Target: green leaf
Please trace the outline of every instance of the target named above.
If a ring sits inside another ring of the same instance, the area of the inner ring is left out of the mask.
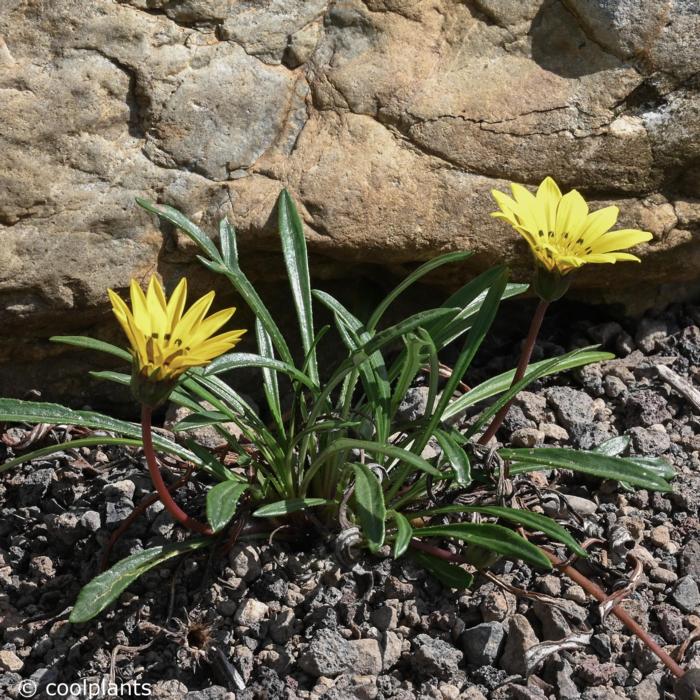
[[[556,358],[544,360],[529,365],[526,369],[526,376],[530,376],[534,379],[588,364],[611,359],[615,357],[610,353],[582,348]],[[449,404],[443,415],[443,420],[448,420],[473,405],[509,389],[515,374],[515,369],[498,375],[478,385]]]
[[[366,465],[357,463],[352,465],[355,473],[355,487],[354,494],[357,514],[364,534],[368,542],[368,548],[372,553],[376,553],[384,543],[386,511],[381,483],[373,472]]]
[[[461,352],[444,387],[436,408],[430,416],[424,428],[411,446],[411,450],[417,454],[421,453],[434,433],[458,385],[471,363],[494,319],[505,288],[507,277],[507,269],[501,266],[493,271],[495,275],[484,300],[468,333]],[[394,496],[399,483],[395,482],[390,493]]]
[[[220,244],[223,262],[227,268],[235,268],[237,264],[237,252],[235,228],[230,223],[226,217],[220,220],[219,226]]]
[[[200,412],[190,414],[175,424],[171,428],[172,432],[179,432],[191,430],[212,425],[217,425],[223,423],[228,422],[229,418],[224,413],[216,411],[198,411]]]
[[[564,448],[527,448],[505,449],[498,450],[501,457],[512,461],[510,473],[514,474],[550,468],[565,469],[588,474],[604,479],[611,479],[621,481],[651,490],[670,491],[672,487],[654,469],[629,459]]]
[[[530,530],[543,532],[554,540],[564,544],[581,557],[588,556],[587,552],[577,542],[566,529],[548,517],[531,511],[498,506],[465,506],[457,504],[430,509],[417,513],[416,517],[427,515],[435,515],[447,513],[478,513],[495,517],[522,525]]]
[[[446,587],[460,589],[469,588],[473,583],[473,576],[458,565],[450,563],[421,551],[411,550],[411,556],[415,561],[429,571]]]
[[[276,373],[267,367],[262,367],[263,379],[263,387],[270,412],[277,426],[278,432],[283,437],[286,433],[282,413],[278,383]],[[260,322],[257,318],[255,324],[256,334],[260,355],[273,361],[275,360],[273,346],[269,335]]]
[[[52,342],[61,343],[78,347],[85,349],[98,351],[113,355],[129,362],[132,360],[132,355],[126,350],[109,343],[88,337],[80,336],[52,336],[49,340]]]
[[[625,434],[620,436],[616,436],[605,441],[591,450],[596,453],[608,456],[619,456],[626,450],[627,450],[631,442],[631,438]]]
[[[580,348],[573,351],[559,358],[554,358],[539,366],[536,370],[528,372],[520,381],[508,388],[492,405],[482,412],[478,419],[474,421],[465,433],[465,437],[469,438],[481,429],[504,406],[520,392],[536,379],[547,374],[552,373],[554,367],[559,366],[561,359],[575,357],[580,354],[585,352],[586,348]]]
[[[313,380],[289,363],[250,353],[235,352],[220,356],[210,363],[203,372],[204,376],[214,376],[234,369],[254,367],[265,368],[281,372],[311,389],[317,388]]]
[[[141,440],[141,425],[117,419],[92,411],[77,411],[54,403],[36,402],[15,399],[1,398],[0,403],[0,422],[21,422],[78,425],[112,432]],[[156,433],[152,436],[154,445],[158,450],[175,455],[199,465],[201,461],[190,451]]]
[[[221,262],[221,257],[212,240],[198,227],[180,212],[172,207],[165,205],[158,205],[140,197],[136,197],[136,201],[141,207],[180,228],[190,239],[194,241],[211,260]]]
[[[312,350],[314,337],[312,308],[308,262],[308,257],[302,223],[292,199],[287,190],[283,188],[278,199],[278,223],[283,253],[298,318],[303,347],[306,354],[310,356],[308,368],[310,377],[317,384],[319,379],[318,370],[315,354]]]
[[[285,515],[314,507],[330,505],[335,505],[334,501],[321,498],[293,498],[279,501],[265,505],[257,509],[253,514],[256,517],[276,517]]]
[[[193,538],[184,542],[150,548],[132,555],[120,561],[111,568],[94,578],[81,589],[68,621],[74,624],[87,622],[105,609],[135,580],[150,569],[178,555],[210,546],[214,540],[210,538]]]
[[[332,454],[343,450],[362,449],[371,454],[385,455],[437,477],[442,477],[442,473],[421,457],[396,446],[370,441],[347,438],[341,438],[336,440],[320,454],[308,469],[302,484],[302,488],[307,488],[315,474],[328,458]]]
[[[249,485],[235,481],[225,481],[214,486],[208,491],[206,499],[206,507],[207,519],[214,532],[218,532],[228,524],[235,514],[239,498],[247,489]]]
[[[392,510],[387,513],[396,523],[397,530],[394,542],[393,555],[395,559],[403,555],[409,547],[413,534],[413,530],[407,518],[402,514],[396,511]]]
[[[544,553],[537,547],[514,532],[502,526],[491,524],[457,523],[445,525],[435,525],[415,529],[413,534],[417,537],[441,537],[452,538],[465,541],[469,544],[489,550],[510,559],[521,559],[525,562],[551,570],[551,563]]]
[[[468,486],[471,482],[470,462],[468,456],[461,446],[444,430],[436,429],[434,435],[443,452],[448,462],[452,467],[457,484],[461,486]]]
[[[474,254],[468,251],[455,251],[436,257],[422,265],[409,275],[395,288],[391,291],[377,307],[371,316],[367,324],[367,329],[371,332],[376,328],[381,318],[391,304],[405,290],[421,278],[433,270],[446,264],[465,260]]]

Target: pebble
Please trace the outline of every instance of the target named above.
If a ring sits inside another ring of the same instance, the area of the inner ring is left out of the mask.
[[[650,535],[650,539],[653,544],[659,547],[666,548],[670,542],[670,532],[667,526],[661,525],[652,529]]]
[[[237,547],[232,550],[229,555],[229,565],[236,576],[247,582],[251,582],[260,576],[262,570],[261,568],[258,550],[252,546],[248,545],[241,547]]]
[[[566,589],[564,593],[564,598],[572,601],[581,605],[585,605],[589,600],[589,599],[582,587],[576,584],[573,584]]]
[[[513,446],[518,447],[534,447],[543,443],[545,439],[545,435],[544,432],[536,428],[526,427],[515,430],[511,435],[510,440]]]
[[[620,378],[613,375],[606,375],[604,378],[603,383],[605,394],[610,398],[616,398],[622,396],[626,393],[627,389],[626,385]]]
[[[526,617],[520,614],[515,614],[508,621],[507,639],[501,660],[500,665],[507,673],[522,675],[525,671],[525,652],[533,646],[540,642]]]
[[[582,391],[569,387],[551,387],[544,392],[557,417],[558,421],[567,431],[571,431],[593,422],[595,415],[593,400],[589,395]]]
[[[246,626],[251,626],[260,622],[266,618],[269,612],[269,607],[264,602],[249,598],[238,608],[234,616],[234,622],[239,625]]]
[[[543,434],[546,440],[547,439],[558,442],[566,442],[569,438],[569,434],[566,429],[554,423],[543,422],[539,424],[539,429]]]
[[[12,672],[19,672],[24,666],[24,662],[17,656],[15,652],[8,650],[0,650],[0,670]]]
[[[681,610],[688,613],[693,612],[700,606],[700,593],[696,582],[691,576],[684,576],[678,580],[672,592],[671,597]]]
[[[667,452],[672,444],[669,436],[665,431],[651,428],[637,427],[629,429],[628,433],[632,439],[632,446],[637,454],[648,456],[658,456]]]
[[[547,401],[544,396],[527,391],[521,391],[517,396],[513,404],[519,406],[526,418],[536,423],[543,421],[546,415]]]
[[[660,567],[654,567],[648,573],[650,580],[668,585],[675,583],[678,579],[678,575],[673,571]]]
[[[503,646],[505,635],[504,626],[499,622],[486,622],[465,630],[462,634],[460,639],[466,663],[472,665],[495,665]]]
[[[306,652],[299,657],[299,665],[304,671],[316,677],[323,676],[333,677],[343,672],[357,673],[363,675],[378,675],[382,669],[382,655],[378,641],[372,639],[346,640],[335,630],[321,629],[313,638]]]
[[[456,673],[463,658],[463,653],[450,644],[438,638],[432,637],[426,634],[420,634],[413,641],[415,650],[411,657],[411,662],[414,668],[421,674],[430,678],[436,677],[447,679]]]

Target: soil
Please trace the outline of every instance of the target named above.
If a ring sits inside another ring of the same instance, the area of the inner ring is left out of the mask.
[[[141,577],[110,608],[88,624],[72,625],[67,619],[80,588],[97,573],[110,535],[152,489],[139,450],[112,448],[67,450],[12,470],[0,478],[0,697],[16,699],[33,686],[37,697],[149,697],[200,700],[392,698],[397,700],[518,699],[650,700],[673,697],[673,680],[663,666],[611,615],[602,619],[599,607],[565,577],[504,561],[494,566],[495,581],[478,576],[472,591],[447,590],[411,563],[380,556],[348,562],[336,559],[334,533],[322,532],[292,548],[282,530],[269,544],[237,544],[228,551],[204,552],[173,560]],[[606,318],[603,311],[559,305],[548,318],[534,360],[598,342],[618,356],[614,360],[540,381],[518,398],[497,438],[517,446],[543,444],[591,448],[616,435],[629,435],[633,454],[663,456],[678,470],[672,494],[658,494],[570,474],[537,473],[529,477],[547,496],[539,504],[544,513],[560,515],[580,541],[594,537],[590,561],[579,565],[609,592],[626,585],[638,561],[642,568],[622,605],[688,668],[700,668],[700,645],[693,642],[700,625],[700,408],[662,379],[656,367],[664,365],[690,384],[700,381],[700,306],[683,305],[638,320]],[[498,326],[466,379],[471,384],[515,365],[521,323],[526,323],[528,305],[509,305],[510,318]],[[157,503],[149,507],[116,544],[110,562],[142,549],[186,537]],[[42,438],[27,427],[5,426],[5,457],[22,452],[24,442],[64,439],[71,426],[55,426]],[[204,488],[192,480],[177,495],[190,512],[202,511]],[[525,652],[544,641],[569,640],[528,670]],[[177,462],[164,460],[164,472],[172,482],[181,475]],[[504,590],[503,583],[538,595],[525,597]]]

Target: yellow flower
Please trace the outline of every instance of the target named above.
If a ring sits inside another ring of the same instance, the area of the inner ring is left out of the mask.
[[[134,361],[134,379],[151,383],[163,383],[172,386],[177,378],[189,368],[206,364],[219,355],[233,348],[245,331],[236,330],[214,335],[234,314],[235,308],[225,309],[205,318],[215,296],[213,290],[198,300],[185,312],[187,285],[185,277],[180,281],[169,300],[167,300],[160,282],[152,275],[146,294],[133,278],[130,286],[131,308],[112,290],[108,290],[113,311],[129,340]],[[139,398],[143,398],[143,392],[137,392]]]
[[[652,239],[650,232],[633,229],[610,230],[617,220],[619,209],[612,205],[589,214],[587,203],[577,190],[573,190],[564,195],[551,177],[546,177],[540,185],[535,196],[520,184],[511,184],[514,199],[497,190],[492,190],[492,194],[501,209],[491,215],[506,220],[522,235],[529,244],[537,260],[547,271],[564,275],[587,263],[614,263],[618,261],[640,261],[636,256],[620,251]]]

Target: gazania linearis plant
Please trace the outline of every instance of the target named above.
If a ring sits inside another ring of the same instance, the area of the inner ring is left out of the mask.
[[[613,357],[592,346],[530,364],[529,359],[547,303],[564,292],[571,272],[595,255],[624,255],[600,249],[625,248],[648,238],[643,232],[628,232],[594,249],[593,230],[578,196],[562,195],[553,181],[545,181],[536,195],[514,186],[515,200],[496,194],[502,216],[530,242],[539,272],[534,290],[543,297],[518,367],[465,390],[462,381],[493,322],[502,300],[526,292],[527,285],[508,283],[508,270],[499,266],[473,278],[437,305],[387,325],[385,314],[407,288],[441,267],[465,261],[470,252],[452,252],[424,263],[394,288],[367,318],[360,318],[327,291],[312,289],[303,225],[289,193],[282,190],[277,205],[280,242],[299,330],[297,338],[285,336],[240,265],[235,228],[225,219],[220,222],[217,242],[174,208],[139,200],[140,206],[180,229],[198,245],[203,266],[226,279],[255,316],[256,352],[237,352],[241,330],[219,332],[230,319],[231,309],[207,317],[211,294],[185,310],[186,281],[179,282],[169,299],[155,278],[144,292],[132,282],[130,309],[116,292],[109,292],[114,311],[129,340],[129,350],[83,337],[59,337],[54,340],[115,355],[132,371],[96,373],[100,378],[130,386],[145,409],[142,425],[51,404],[4,399],[0,403],[0,421],[70,422],[112,433],[115,437],[91,436],[69,444],[99,444],[109,441],[142,446],[156,490],[173,517],[199,534],[179,543],[149,548],[121,561],[85,585],[72,611],[71,622],[83,623],[105,610],[136,577],[167,559],[233,538],[255,540],[283,524],[300,537],[320,527],[373,554],[412,557],[448,586],[471,586],[474,574],[502,556],[548,570],[558,558],[541,544],[562,547],[581,558],[587,554],[570,531],[554,519],[518,507],[511,495],[527,481],[526,473],[543,469],[566,469],[654,490],[668,491],[672,470],[662,461],[622,457],[624,439],[592,453],[562,448],[511,449],[495,445],[492,451],[481,447],[496,433],[509,404],[519,391],[538,378]],[[193,412],[173,428],[178,432],[209,424],[225,437],[234,460],[224,464],[204,448],[188,439],[184,446],[150,432],[150,409],[167,399]],[[173,454],[195,466],[206,491],[206,524],[181,509],[163,483],[156,462],[157,451]],[[266,410],[259,414],[236,389],[236,374],[244,369],[258,371]],[[416,381],[427,387],[425,415],[408,422],[398,408]],[[460,347],[454,366],[441,378],[440,354],[447,345]],[[335,363],[321,364],[317,347],[334,341],[341,350]],[[594,218],[596,240],[610,236],[611,215],[589,215]],[[313,320],[320,305],[332,314],[333,327],[318,328]],[[592,252],[588,254],[561,242],[566,232],[575,233]],[[479,409],[468,425],[459,421],[464,412]],[[35,451],[5,465],[3,470],[39,454]],[[226,423],[235,423],[242,438],[227,432]],[[548,233],[546,244],[538,237],[541,226]],[[283,410],[283,395],[292,399]]]

